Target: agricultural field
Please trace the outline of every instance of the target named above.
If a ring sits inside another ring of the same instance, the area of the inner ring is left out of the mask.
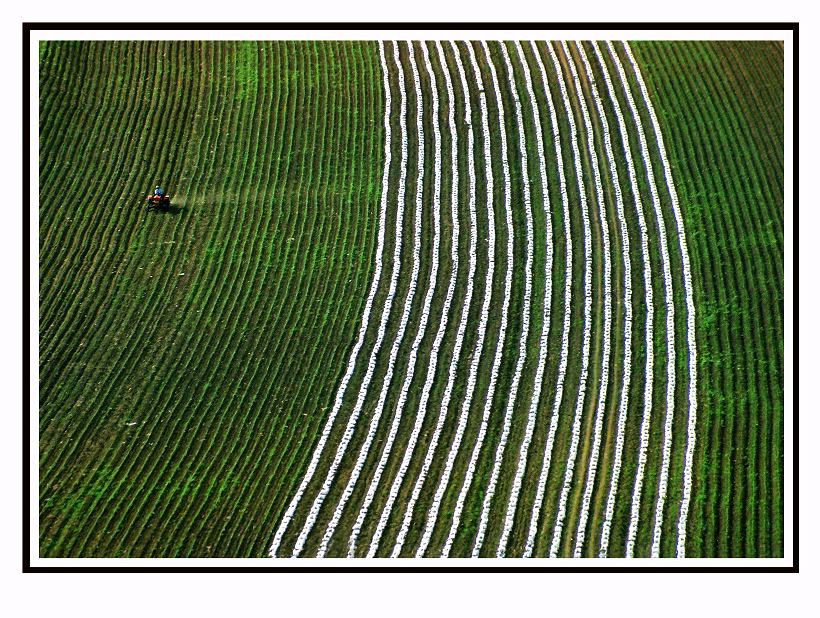
[[[769,557],[783,556],[784,284],[784,54],[782,42],[707,42],[50,41],[40,45],[39,346],[39,553],[41,557]],[[147,212],[144,197],[157,183],[170,189],[169,210]]]

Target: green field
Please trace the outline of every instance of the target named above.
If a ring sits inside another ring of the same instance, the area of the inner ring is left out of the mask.
[[[422,470],[400,555],[439,556],[449,539],[451,556],[469,556],[482,529],[481,556],[496,556],[525,438],[529,444],[505,555],[525,553],[545,452],[553,455],[535,522],[534,556],[573,555],[580,514],[587,518],[582,556],[598,556],[618,444],[622,444],[622,463],[611,516],[608,556],[625,556],[645,413],[647,451],[633,555],[651,555],[661,476],[669,475],[657,540],[660,556],[675,556],[685,483],[691,474],[691,503],[684,527],[686,556],[783,556],[783,541],[783,100],[783,45],[779,42],[637,42],[630,45],[658,119],[677,195],[691,265],[697,377],[696,400],[688,402],[690,380],[684,254],[659,146],[626,45],[580,44],[505,44],[434,43],[320,42],[49,42],[40,47],[39,344],[40,555],[44,557],[264,557],[279,542],[278,554],[346,556],[352,529],[361,522],[355,556],[364,556],[381,524],[377,556],[390,556]],[[170,212],[146,212],[143,198],[156,183],[170,189]],[[549,319],[542,388],[531,409],[545,312]],[[647,263],[653,297],[652,374],[647,377]],[[686,473],[687,424],[696,403],[693,467]],[[631,336],[623,337],[627,324],[625,254],[631,263]],[[605,303],[604,230],[610,243],[611,303]],[[616,104],[623,114],[630,159],[621,141]],[[626,349],[631,352],[629,389],[622,394]],[[676,359],[669,367],[667,328],[674,332]],[[492,478],[494,492],[484,524],[481,514]],[[604,120],[614,153],[615,177],[610,169]],[[644,253],[638,211],[646,220],[648,240]],[[597,412],[608,349],[608,384]],[[585,279],[590,282],[589,319],[585,320]],[[573,299],[564,323],[566,288]],[[644,409],[647,379],[654,397]],[[539,168],[539,132],[546,166]],[[532,297],[525,298],[528,264]],[[674,293],[664,293],[667,270]],[[564,532],[552,539],[559,516]],[[633,163],[637,194],[628,177]]]

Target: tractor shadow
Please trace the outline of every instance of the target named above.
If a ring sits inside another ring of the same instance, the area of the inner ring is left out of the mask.
[[[159,215],[169,215],[173,216],[184,215],[187,211],[187,207],[178,205],[172,204],[166,209],[158,208],[153,208],[148,211],[150,213],[155,213]]]

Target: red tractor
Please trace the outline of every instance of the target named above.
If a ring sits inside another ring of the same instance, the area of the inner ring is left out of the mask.
[[[168,211],[170,207],[170,196],[160,186],[156,186],[152,194],[148,195],[146,199],[147,207],[148,210],[155,209],[159,209],[164,211]]]

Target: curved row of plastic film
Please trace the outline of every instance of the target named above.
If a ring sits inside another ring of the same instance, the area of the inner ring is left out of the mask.
[[[674,307],[671,267],[663,215],[646,138],[637,108],[631,93],[623,66],[611,43],[608,42],[609,51],[620,77],[623,88],[637,131],[659,233],[665,292],[667,351],[667,374],[666,419],[664,431],[663,461],[661,471],[651,554],[654,558],[659,556],[660,534],[662,526],[662,516],[671,447],[671,435],[674,406],[675,362]],[[640,501],[649,443],[642,442],[639,453],[639,466],[636,476],[627,540],[626,556],[632,558],[639,521]]]
[[[582,44],[576,44],[584,69],[589,79],[590,89],[600,123],[606,158],[609,165],[611,184],[614,190],[617,217],[620,225],[621,252],[624,271],[624,289],[623,376],[619,406],[619,427],[621,419],[625,425],[628,402],[628,391],[630,382],[632,353],[631,348],[632,309],[631,304],[631,270],[628,233],[620,184],[605,111],[595,83],[594,75]],[[607,373],[604,369],[599,395],[598,408],[596,413],[593,437],[593,446],[590,454],[586,480],[578,523],[574,553],[574,557],[581,557],[585,539],[586,529],[599,459],[606,399]],[[611,320],[611,270],[609,254],[608,226],[602,200],[600,205],[605,251],[605,291],[606,299],[605,320]],[[610,325],[605,323],[605,347],[609,345],[609,331]],[[609,358],[609,349],[604,351],[604,362],[608,366]],[[588,124],[588,134],[591,140],[592,129]],[[585,116],[585,122],[590,118],[588,112]]]

